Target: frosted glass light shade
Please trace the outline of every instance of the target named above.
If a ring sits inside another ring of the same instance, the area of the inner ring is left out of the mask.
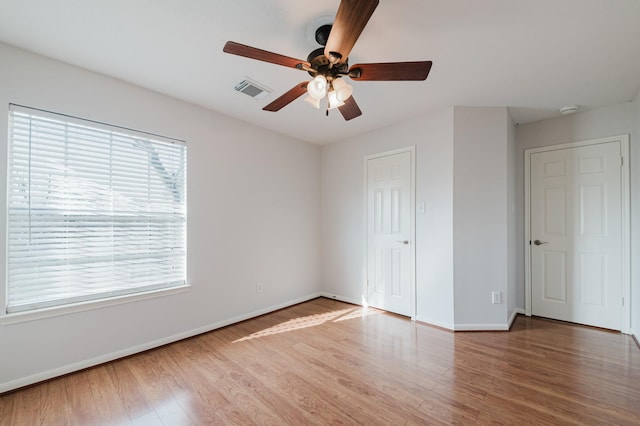
[[[347,83],[341,78],[337,78],[332,84],[334,89],[336,93],[337,99],[342,102],[349,98],[353,92],[353,87]]]
[[[343,101],[339,100],[337,94],[335,90],[328,92],[329,108],[330,109],[334,109],[344,105]]]
[[[313,97],[311,95],[307,95],[304,100],[313,106],[318,109],[320,108],[320,99],[317,99]]]
[[[308,84],[307,89],[309,95],[314,98],[320,100],[326,95],[327,91],[328,83],[326,79],[323,75],[318,75]]]

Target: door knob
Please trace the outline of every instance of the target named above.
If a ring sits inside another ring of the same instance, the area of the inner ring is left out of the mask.
[[[402,240],[398,240],[396,241],[405,245],[408,245],[409,244],[409,240],[405,240],[401,241]]]
[[[539,240],[535,240],[534,243],[534,244],[538,246],[543,244],[547,244],[549,242],[544,242]]]

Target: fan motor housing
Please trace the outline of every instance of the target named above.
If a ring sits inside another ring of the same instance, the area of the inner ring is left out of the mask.
[[[322,75],[329,81],[333,80],[339,76],[348,74],[348,62],[346,61],[341,64],[331,66],[331,63],[324,53],[324,48],[318,48],[311,52],[308,56],[307,60],[310,64],[313,70],[307,71],[312,77],[316,77],[318,75]]]

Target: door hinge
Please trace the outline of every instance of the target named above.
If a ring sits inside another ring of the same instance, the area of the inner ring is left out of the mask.
[[[624,157],[620,157],[620,165],[623,166],[624,164]]]
[[[625,304],[625,300],[623,296],[622,301],[622,305],[624,308]]]

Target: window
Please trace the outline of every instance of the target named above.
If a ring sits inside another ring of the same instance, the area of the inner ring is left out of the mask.
[[[9,122],[7,253],[7,313],[21,312],[186,285],[186,146],[184,142],[44,111],[10,105]]]

